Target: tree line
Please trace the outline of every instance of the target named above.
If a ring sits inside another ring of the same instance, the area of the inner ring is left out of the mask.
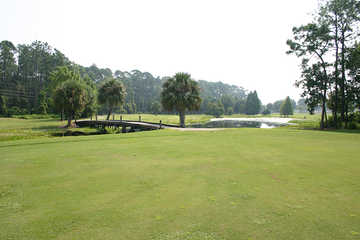
[[[114,79],[121,81],[126,91],[124,105],[112,111],[127,113],[160,113],[168,110],[162,108],[160,96],[163,84],[171,77],[155,77],[150,73],[137,70],[129,71],[112,70],[108,68],[99,68],[94,64],[88,67],[84,67],[69,60],[62,52],[45,42],[37,41],[30,44],[20,44],[16,46],[10,41],[5,40],[0,42],[0,115],[29,114],[38,113],[42,114],[59,113],[59,109],[54,105],[54,91],[67,79],[71,79],[84,85],[92,100],[87,103],[82,115],[88,116],[94,112],[101,114],[107,113],[106,105],[99,102],[96,96],[101,86],[109,80]],[[198,113],[209,113],[212,109],[212,105],[207,103],[221,102],[224,107],[224,112],[231,113],[238,113],[242,111],[241,104],[246,101],[247,93],[244,88],[219,82],[210,82],[203,80],[199,80],[200,98],[205,99],[198,110],[191,112]]]
[[[157,114],[170,111],[161,101],[161,93],[166,82],[175,77],[155,77],[150,73],[137,70],[129,71],[112,70],[108,68],[99,68],[94,64],[89,67],[85,67],[70,61],[63,53],[44,42],[36,41],[29,45],[21,44],[16,47],[9,41],[1,41],[0,49],[0,115],[29,114],[38,113],[42,114],[55,113],[60,114],[62,119],[67,118],[70,124],[71,119],[78,117],[88,117],[96,113],[101,114],[107,114],[108,119],[111,112],[124,113],[153,113]],[[199,107],[191,109],[190,113],[204,113],[218,117],[224,114],[230,115],[236,113],[252,115],[262,113],[280,112],[280,105],[284,100],[277,101],[273,104],[263,106],[256,91],[247,92],[244,88],[219,82],[211,82],[200,80],[196,83],[199,88],[199,96],[202,100]],[[124,93],[120,99],[109,99],[103,96],[109,95],[116,87]],[[79,102],[76,112],[66,107],[76,104],[70,100]],[[66,88],[76,92],[79,99],[72,98]],[[297,104],[292,100],[293,110]]]
[[[321,128],[332,127],[338,128],[342,126],[346,128],[353,118],[355,109],[360,107],[360,76],[359,72],[360,64],[360,46],[359,42],[360,10],[360,2],[355,0],[328,0],[322,2],[318,10],[315,12],[313,21],[305,25],[293,28],[293,39],[290,39],[286,42],[290,49],[287,53],[295,55],[301,59],[301,67],[302,73],[300,79],[296,81],[296,86],[302,89],[302,97],[304,97],[309,112],[312,113],[319,105],[321,108]],[[332,117],[327,117],[327,109],[331,109]]]

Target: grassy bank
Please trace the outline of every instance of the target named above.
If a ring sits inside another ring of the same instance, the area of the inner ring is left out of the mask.
[[[115,114],[114,116],[116,120],[120,120],[120,116],[124,120],[129,120],[138,121],[140,116],[142,121],[143,121],[151,122],[158,123],[161,119],[162,123],[170,124],[179,125],[179,116],[175,114],[160,114],[156,115],[152,114]],[[188,114],[190,115],[186,115],[186,124],[203,123],[207,122],[208,121],[213,117],[209,115],[199,114],[192,115]],[[98,119],[104,120],[106,119],[106,115],[105,115],[98,116]],[[111,119],[112,120],[113,119],[113,115],[112,114]]]
[[[1,155],[0,162],[0,239],[177,239],[229,239],[360,239],[360,164],[358,154],[360,143],[360,134],[284,129],[234,129],[212,132],[181,132],[166,130],[126,134],[26,140],[0,142]]]
[[[25,139],[31,139],[45,137],[63,136],[68,131],[79,131],[85,134],[96,134],[96,129],[69,129],[62,128],[67,124],[66,121],[60,121],[56,116],[42,115],[22,115],[15,118],[0,118],[0,141],[18,140]],[[179,123],[179,118],[177,115],[165,114],[158,115],[148,114],[115,114],[115,119],[119,120],[121,115],[123,120],[139,120],[140,115],[142,121],[152,122],[156,122],[162,121],[162,123],[178,125]],[[300,114],[296,114],[290,117],[299,119],[301,120],[292,121],[298,125],[291,127],[293,128],[308,129],[314,129],[319,127],[318,121],[319,119],[319,115]],[[214,116],[206,115],[186,115],[186,125],[208,122]],[[233,115],[226,115],[222,117],[230,117],[234,118],[243,117],[264,117],[263,115],[257,115],[251,116],[247,115],[235,114]],[[280,117],[278,114],[272,114],[265,117]],[[106,119],[106,116],[98,116],[98,119]],[[111,119],[113,119],[112,115]]]
[[[96,129],[83,128],[79,129],[67,129],[63,127],[68,123],[65,121],[60,121],[56,118],[42,115],[23,115],[15,118],[0,118],[0,141],[6,141],[47,137],[62,136],[68,131],[79,131],[85,134],[92,134],[96,133]],[[123,115],[122,114],[123,120],[139,120],[140,115],[142,121],[154,122],[158,122],[161,120],[163,123],[179,125],[179,117],[176,115],[163,115],[141,114],[127,114]],[[188,115],[186,119],[186,124],[201,123],[209,121],[212,117],[208,115]],[[98,119],[106,119],[106,116],[98,116]],[[116,120],[120,120],[120,115],[115,115]]]
[[[22,118],[0,118],[0,141],[7,141],[27,139],[44,138],[54,137],[67,135],[80,130],[76,128],[72,129],[67,129],[63,127],[68,123],[65,121],[59,121],[58,119],[50,118],[51,119],[43,118],[38,119],[34,118],[30,118],[26,119]],[[84,134],[94,134],[98,130],[87,128],[83,128],[79,131]]]

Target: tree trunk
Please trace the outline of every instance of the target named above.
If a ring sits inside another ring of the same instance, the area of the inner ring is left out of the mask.
[[[72,119],[72,115],[70,113],[68,117],[68,122],[67,127],[70,128],[71,126]]]
[[[348,126],[348,104],[346,104],[345,111],[345,127],[347,130]]]
[[[180,122],[180,127],[185,128],[185,111],[181,111],[179,112]]]
[[[337,119],[338,101],[338,90],[339,74],[338,67],[339,55],[338,36],[338,19],[337,12],[335,12],[336,16],[335,17],[335,46],[336,50],[335,57],[335,107],[334,105],[335,110],[333,110],[333,116],[336,130],[338,127]]]
[[[326,65],[322,57],[320,57],[322,64],[323,69],[325,76],[324,76],[325,78],[323,88],[322,105],[322,109],[321,120],[320,127],[322,131],[324,128],[324,121],[326,110],[326,98],[327,90],[328,78],[329,80],[326,69]]]
[[[328,118],[326,108],[325,111],[325,128],[326,128],[330,127],[328,125]]]
[[[342,32],[341,43],[342,44],[341,49],[342,49],[341,56],[341,74],[342,72],[340,89],[341,91],[341,118],[343,122],[345,119],[345,31],[343,28]]]
[[[112,106],[109,110],[108,114],[107,115],[107,120],[110,120],[110,116],[112,112]]]
[[[326,107],[325,103],[326,105],[326,92],[324,89],[324,93],[322,101],[322,109],[321,120],[320,127],[322,131],[324,128],[324,122]]]

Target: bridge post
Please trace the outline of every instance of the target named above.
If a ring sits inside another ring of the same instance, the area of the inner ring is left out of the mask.
[[[122,115],[120,115],[120,121],[122,121]]]
[[[113,114],[113,120],[115,120],[115,114]]]
[[[98,115],[96,113],[96,121],[98,121]]]
[[[139,122],[141,122],[141,116],[139,116]]]
[[[91,113],[90,119],[92,122],[92,115]]]
[[[162,127],[162,120],[160,120],[159,127],[160,130]]]

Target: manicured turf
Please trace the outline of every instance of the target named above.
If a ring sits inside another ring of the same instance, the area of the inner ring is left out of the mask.
[[[247,239],[360,239],[360,134],[285,129],[234,129],[212,132],[182,132],[166,130],[126,134],[37,139],[0,142],[0,239],[147,239],[158,240]]]

